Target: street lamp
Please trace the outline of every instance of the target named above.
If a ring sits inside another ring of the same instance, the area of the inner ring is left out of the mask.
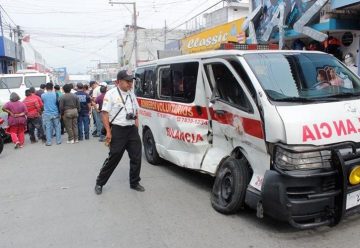
[[[134,41],[135,55],[135,65],[137,68],[138,62],[138,52],[137,35],[137,24],[136,7],[136,2],[115,2],[111,0],[109,0],[109,4],[113,5],[113,4],[130,5],[128,4],[133,5],[133,10],[134,14],[133,19],[134,37]]]

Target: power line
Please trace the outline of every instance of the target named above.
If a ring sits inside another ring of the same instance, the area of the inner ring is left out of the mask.
[[[171,29],[170,29],[166,32],[168,33],[185,24],[198,16],[204,13],[210,9],[223,2],[223,0],[220,1],[204,10],[193,17],[187,20]]]
[[[16,27],[17,25],[12,19],[7,12],[2,6],[1,4],[0,7],[8,17],[9,19],[9,20],[13,22]]]

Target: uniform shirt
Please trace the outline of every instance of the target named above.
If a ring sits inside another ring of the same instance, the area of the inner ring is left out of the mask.
[[[121,126],[127,126],[135,124],[135,120],[126,120],[126,113],[132,113],[135,115],[139,107],[135,96],[133,92],[129,91],[125,92],[119,89],[122,95],[123,99],[125,103],[125,107],[122,100],[116,87],[110,90],[106,93],[103,101],[102,110],[109,113],[109,123],[113,119],[120,109],[123,108],[112,123],[113,124]]]

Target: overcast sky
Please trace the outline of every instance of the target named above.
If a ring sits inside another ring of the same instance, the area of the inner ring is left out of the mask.
[[[17,24],[30,36],[31,45],[42,54],[49,66],[54,67],[67,67],[69,73],[85,73],[90,67],[94,67],[98,62],[117,62],[117,38],[121,37],[125,25],[132,24],[132,5],[110,5],[108,0],[0,0],[0,4],[10,16],[11,20],[2,12],[3,19],[12,25]],[[149,28],[163,28],[166,19],[167,26],[171,29],[218,2],[218,0],[137,0],[138,26]],[[121,2],[131,2],[126,0]]]

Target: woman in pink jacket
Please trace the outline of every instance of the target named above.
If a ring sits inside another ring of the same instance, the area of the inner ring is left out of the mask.
[[[19,95],[13,92],[10,96],[10,101],[5,104],[2,109],[3,111],[8,113],[8,124],[9,126],[6,131],[11,135],[12,142],[15,144],[15,149],[24,147],[25,132],[26,128],[26,119],[27,109],[24,103],[20,101],[20,99]]]

